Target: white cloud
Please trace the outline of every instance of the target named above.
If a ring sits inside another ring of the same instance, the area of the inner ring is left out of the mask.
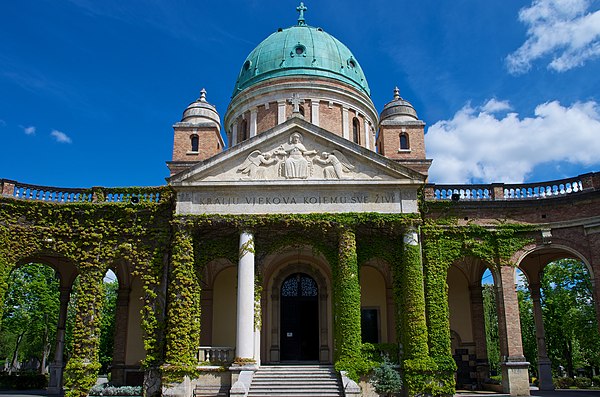
[[[457,112],[452,119],[439,121],[430,127],[425,135],[428,157],[435,159],[429,173],[431,181],[437,183],[488,183],[493,182],[522,183],[536,166],[552,162],[564,162],[578,165],[589,166],[600,163],[600,105],[594,101],[577,102],[566,108],[556,101],[541,104],[536,107],[533,117],[520,118],[517,113],[508,113],[501,117],[494,114],[490,109],[498,109],[497,100],[490,100],[478,109],[467,105]],[[508,102],[501,102],[506,106],[510,106]]]
[[[506,61],[509,72],[516,74],[528,72],[533,61],[548,56],[553,57],[547,68],[560,72],[584,65],[589,60],[600,57],[600,9],[589,13],[590,0],[534,0],[530,7],[521,9],[519,13],[519,20],[527,26],[527,39],[520,48],[507,56]]]
[[[499,101],[495,99],[491,99],[483,106],[481,110],[484,112],[489,113],[494,113],[507,111],[512,110],[512,108],[508,100],[503,101]]]
[[[24,126],[20,126],[23,130],[26,135],[35,135],[36,129],[36,127],[34,126],[30,126],[26,127]]]
[[[50,135],[55,138],[57,142],[62,143],[72,143],[72,139],[66,134],[60,131],[56,130],[52,130],[52,133],[51,131]]]

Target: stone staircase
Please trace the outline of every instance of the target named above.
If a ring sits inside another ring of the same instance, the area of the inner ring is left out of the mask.
[[[255,373],[249,390],[248,397],[336,397],[344,396],[341,383],[339,376],[332,366],[320,365],[275,365],[273,366],[261,366],[259,370]]]

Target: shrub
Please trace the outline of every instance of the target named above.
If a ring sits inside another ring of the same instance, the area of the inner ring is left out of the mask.
[[[96,385],[89,391],[89,396],[142,396],[142,386],[123,386],[119,387],[113,386],[107,383],[100,385]]]
[[[388,360],[384,358],[384,361],[378,366],[374,368],[372,378],[372,383],[375,389],[378,394],[384,394],[388,396],[401,391],[402,387],[402,381],[398,372],[393,368]]]
[[[600,387],[600,375],[598,376],[594,376],[592,379],[593,386],[598,387]]]
[[[46,388],[48,384],[47,376],[33,373],[24,373],[22,374],[4,375],[0,375],[0,387],[4,388],[21,390],[32,389],[41,389]]]
[[[592,383],[592,381],[590,378],[584,377],[578,377],[574,379],[575,386],[578,388],[585,389],[591,387]]]
[[[346,371],[348,377],[358,383],[360,379],[360,377],[365,375],[370,372],[373,367],[375,363],[368,359],[361,357],[345,357],[340,359],[335,363],[335,367],[336,371]]]
[[[565,377],[561,377],[557,378],[554,378],[553,381],[554,387],[557,389],[567,389],[574,385],[574,380],[573,378]]]

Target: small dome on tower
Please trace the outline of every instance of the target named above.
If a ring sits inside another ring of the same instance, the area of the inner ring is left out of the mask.
[[[390,119],[398,121],[405,121],[418,120],[417,114],[414,108],[411,103],[407,101],[400,97],[398,86],[394,88],[394,99],[385,105],[383,110],[380,115],[380,121],[382,122],[385,120]]]
[[[197,124],[198,123],[216,123],[216,125],[220,127],[220,117],[214,105],[211,104],[206,101],[206,90],[203,88],[200,93],[200,97],[189,105],[183,113],[181,121],[183,123]]]

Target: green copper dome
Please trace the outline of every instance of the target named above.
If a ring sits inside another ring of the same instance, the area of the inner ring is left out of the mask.
[[[338,40],[321,29],[305,25],[302,13],[297,25],[284,29],[280,29],[268,37],[262,42],[249,54],[244,63],[239,74],[232,97],[251,86],[272,78],[288,76],[304,76],[332,78],[355,87],[370,96],[370,90],[364,74],[359,64],[349,49]]]

